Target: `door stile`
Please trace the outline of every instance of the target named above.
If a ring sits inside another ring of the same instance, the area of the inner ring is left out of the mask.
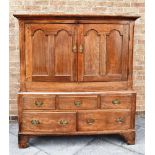
[[[78,27],[78,81],[83,81],[83,77],[84,73],[83,72],[84,58],[83,52],[84,50],[84,45],[83,30],[83,24],[79,24]]]
[[[73,29],[74,32],[72,40],[72,50],[73,54],[72,65],[72,70],[71,68],[72,72],[72,76],[71,79],[72,77],[71,81],[77,81],[78,79],[77,80],[78,76],[78,72],[77,74],[78,66],[78,27],[76,25],[73,27],[74,31]]]
[[[122,59],[122,80],[125,80],[123,81],[127,80],[128,76],[128,67],[127,62],[129,62],[129,27],[128,26],[124,26],[123,29],[123,44]]]
[[[32,39],[31,35],[30,26],[28,25],[26,25],[25,34],[25,43],[27,48],[24,50],[26,50],[25,54],[26,52],[25,57],[25,59],[26,63],[25,61],[26,67],[26,80],[28,81],[32,81]]]

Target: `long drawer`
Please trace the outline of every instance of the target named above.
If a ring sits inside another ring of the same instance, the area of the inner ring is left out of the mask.
[[[99,111],[84,111],[78,112],[78,124],[77,122],[78,130],[81,131],[95,131],[112,130],[118,130],[129,129],[130,127],[130,115],[131,115],[130,111],[102,111],[97,110]]]
[[[123,110],[118,111],[114,111],[96,110],[87,110],[89,111],[69,112],[35,112],[37,111],[31,112],[24,112],[22,118],[22,123],[21,127],[23,132],[40,132],[44,133],[63,132],[67,132],[86,131],[93,131],[114,130],[122,130],[129,129],[131,124],[130,119],[131,121],[131,112],[129,111],[121,111]]]
[[[22,131],[28,132],[42,132],[46,133],[53,132],[71,132],[76,131],[76,113],[74,112],[38,112],[34,111],[32,112],[23,112],[22,117],[22,126],[21,124]]]

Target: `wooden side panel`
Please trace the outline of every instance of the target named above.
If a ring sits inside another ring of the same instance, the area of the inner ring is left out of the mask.
[[[25,82],[24,84],[26,77],[26,73],[25,75],[26,70],[25,57],[25,24],[23,20],[19,20],[19,42],[20,58],[20,91],[25,91],[26,87],[25,89]]]

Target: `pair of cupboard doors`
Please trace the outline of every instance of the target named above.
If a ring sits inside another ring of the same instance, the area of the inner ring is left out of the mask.
[[[125,24],[95,24],[91,23],[83,24],[47,24],[25,24],[25,44],[26,66],[26,80],[36,82],[80,82],[84,81],[88,82],[107,81],[126,81],[128,77],[129,41],[129,25]]]

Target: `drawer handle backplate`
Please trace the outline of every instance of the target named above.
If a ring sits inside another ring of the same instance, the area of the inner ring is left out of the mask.
[[[59,122],[58,120],[58,124],[64,126],[70,123],[66,120],[60,120]]]
[[[81,105],[81,101],[75,101],[74,104],[75,106],[79,107]]]
[[[75,44],[72,49],[74,53],[75,52],[77,51],[77,48]]]
[[[43,105],[43,102],[41,101],[35,101],[35,105],[39,107]]]
[[[41,123],[40,122],[39,120],[31,120],[31,124],[33,125],[37,125]]]
[[[116,119],[116,122],[119,123],[124,123],[124,119],[120,117]]]
[[[116,105],[116,104],[120,104],[121,102],[119,99],[115,99],[111,102]]]
[[[84,48],[83,49],[83,45],[80,45],[79,50],[80,53],[82,53]]]
[[[96,121],[93,119],[87,119],[86,122],[87,124],[91,125]]]

